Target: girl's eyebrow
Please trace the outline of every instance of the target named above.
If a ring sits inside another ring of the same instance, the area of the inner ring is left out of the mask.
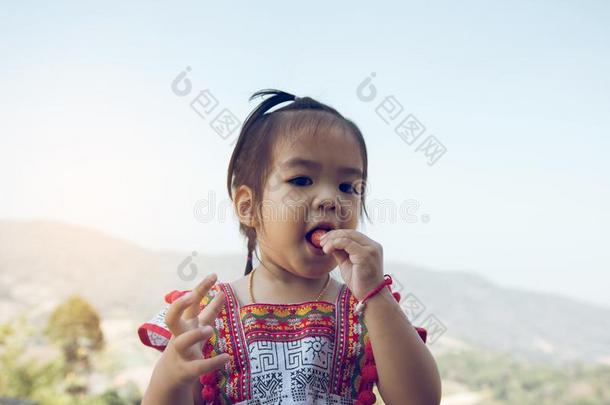
[[[320,169],[321,165],[317,162],[301,158],[291,158],[282,163],[282,166],[286,167],[290,167],[301,166],[308,167],[316,169]],[[352,174],[360,176],[363,174],[361,169],[353,167],[348,167],[342,166],[337,170],[343,174]]]

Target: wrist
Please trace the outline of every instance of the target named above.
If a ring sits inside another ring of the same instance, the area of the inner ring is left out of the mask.
[[[386,288],[385,288],[374,296],[369,299],[363,312],[364,320],[367,321],[370,317],[375,317],[379,319],[391,318],[395,316],[395,312],[403,314],[403,312],[400,306],[390,291]]]
[[[386,274],[380,282],[376,282],[374,287],[367,287],[362,289],[367,292],[363,294],[363,297],[361,298],[356,297],[358,301],[355,308],[355,314],[362,314],[368,302],[368,301],[372,299],[380,294],[387,292],[392,296],[390,286],[393,281],[390,275]]]
[[[178,403],[183,404],[193,404],[193,385],[187,386],[177,385],[171,382],[166,377],[164,380],[163,372],[156,373],[155,370],[142,400],[142,405],[149,405],[174,404]]]
[[[384,274],[379,275],[374,277],[369,280],[362,282],[362,286],[363,287],[359,288],[358,294],[354,294],[356,298],[359,302],[364,300],[368,294],[372,292],[383,283],[384,283],[385,279]]]
[[[396,301],[391,292],[388,288],[383,288],[380,292],[371,297],[367,301],[367,305],[371,305],[375,306],[380,305],[390,305],[397,304]]]

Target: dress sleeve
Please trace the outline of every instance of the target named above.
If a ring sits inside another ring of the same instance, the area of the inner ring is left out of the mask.
[[[360,377],[356,390],[357,394],[356,403],[363,404],[374,404],[376,400],[376,396],[373,391],[374,386],[378,384],[378,374],[371,342],[366,328],[366,324],[362,321],[362,314],[360,322],[363,330],[364,338],[361,342],[364,346],[364,355],[359,358],[360,368]],[[426,343],[427,335],[427,330],[422,327],[413,326],[424,343]],[[397,292],[391,292],[397,302],[400,302],[401,295]]]
[[[165,304],[159,312],[153,317],[139,326],[137,331],[141,342],[145,345],[156,349],[161,352],[164,351],[172,335],[168,327],[165,322],[165,317],[170,306],[173,302],[192,290],[173,290],[164,296]],[[216,293],[216,286],[214,286],[202,300],[200,304],[200,309],[203,309],[211,300]]]
[[[425,328],[421,327],[414,326],[414,327],[419,335],[423,342],[426,343],[427,337],[427,331]]]

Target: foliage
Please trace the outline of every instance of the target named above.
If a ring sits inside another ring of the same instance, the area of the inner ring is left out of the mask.
[[[561,368],[545,364],[516,359],[509,356],[477,351],[441,354],[436,360],[443,380],[451,380],[465,385],[473,391],[486,393],[490,400],[484,402],[491,405],[507,404],[534,405],[593,404],[610,404],[610,367],[601,365],[587,365],[579,363],[567,364]]]
[[[139,390],[133,384],[108,390],[100,395],[88,395],[88,370],[82,370],[75,366],[89,358],[89,350],[103,351],[103,336],[99,327],[99,318],[96,312],[86,301],[73,297],[62,304],[55,310],[47,328],[47,336],[52,337],[51,342],[46,341],[29,322],[26,313],[0,325],[0,397],[32,401],[40,405],[126,405],[139,404],[141,397]],[[87,336],[89,340],[78,339],[77,336]],[[86,330],[86,326],[90,326],[93,330]],[[41,356],[41,351],[47,355]],[[74,322],[70,322],[71,316]]]
[[[102,349],[104,345],[103,333],[100,327],[100,318],[96,310],[85,300],[78,296],[72,296],[56,308],[51,315],[45,332],[52,341],[62,348],[66,361],[70,365],[76,366],[80,364],[86,368],[89,366],[89,356],[91,351],[98,351]]]

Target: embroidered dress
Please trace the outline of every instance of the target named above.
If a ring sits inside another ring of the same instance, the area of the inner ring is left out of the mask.
[[[360,405],[374,404],[375,398],[372,389],[377,377],[372,351],[363,317],[353,312],[357,301],[344,283],[334,303],[326,301],[313,301],[294,304],[273,304],[257,303],[240,306],[230,283],[217,283],[208,293],[199,306],[204,308],[221,289],[225,293],[226,301],[213,326],[214,332],[203,348],[204,357],[212,357],[222,353],[229,353],[231,359],[223,368],[201,376],[202,398],[206,404],[268,405],[283,404],[307,405],[312,404]],[[138,333],[143,344],[163,351],[172,335],[164,321],[169,304],[190,290],[182,291],[173,291],[165,296],[166,305],[153,319],[139,326]],[[426,342],[426,329],[416,327],[421,339]]]

